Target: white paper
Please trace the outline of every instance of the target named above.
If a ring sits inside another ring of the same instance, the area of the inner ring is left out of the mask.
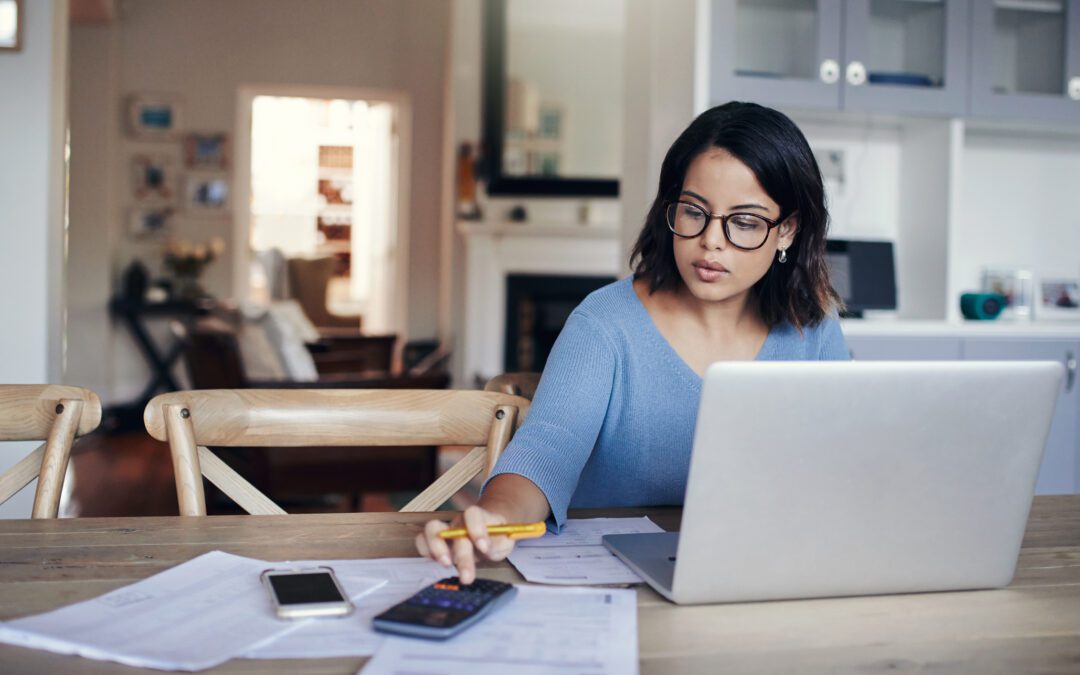
[[[400,637],[388,637],[373,659],[362,669],[363,675],[387,675],[405,673],[412,675],[502,675],[509,672],[518,675],[635,675],[638,671],[636,591],[624,589],[554,588],[519,586],[517,597],[474,626],[446,642]]]
[[[258,576],[273,563],[213,551],[139,582],[112,591],[99,597],[42,614],[11,621],[0,626],[0,642],[137,666],[168,670],[199,670],[210,668],[306,623],[278,619]]]
[[[622,584],[640,583],[644,581],[605,547],[601,539],[603,535],[664,532],[661,528],[646,517],[634,518],[569,519],[560,534],[549,533],[540,538],[518,542],[508,559],[529,582],[561,585]]]
[[[375,615],[406,599],[424,587],[444,578],[456,575],[456,570],[423,558],[399,558],[391,559],[308,561],[289,563],[301,567],[326,565],[332,567],[356,606],[351,616],[328,622],[307,625],[283,635],[244,654],[246,658],[264,659],[319,658],[366,656],[373,654],[385,639],[383,635],[373,631],[371,621]],[[359,597],[353,596],[353,579],[381,578],[387,581],[380,587]]]

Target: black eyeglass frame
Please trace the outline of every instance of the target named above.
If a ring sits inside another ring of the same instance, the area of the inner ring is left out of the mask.
[[[673,235],[686,239],[692,239],[702,235],[713,220],[720,220],[726,241],[737,249],[749,251],[760,249],[768,240],[772,229],[782,224],[790,215],[781,218],[776,221],[756,213],[738,211],[727,214],[717,214],[711,213],[698,204],[681,200],[666,203],[665,210],[665,222]],[[754,217],[767,222],[767,232],[761,243],[754,247],[745,247],[734,243],[728,229],[728,220],[733,217],[742,215]],[[705,223],[697,233],[692,235],[686,235],[678,233],[673,226],[672,209],[680,204],[695,208],[705,214]]]

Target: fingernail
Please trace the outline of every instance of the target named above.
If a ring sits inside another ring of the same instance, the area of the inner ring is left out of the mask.
[[[451,558],[447,555],[443,555],[439,557],[439,562],[444,566],[450,567],[451,563]]]
[[[476,541],[476,547],[482,552],[486,553],[489,548],[489,539],[483,538]]]

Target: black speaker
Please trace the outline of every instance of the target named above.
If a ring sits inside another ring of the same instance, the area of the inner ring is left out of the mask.
[[[990,292],[979,292],[962,294],[960,301],[961,312],[965,318],[973,320],[993,320],[1004,310],[1008,303],[1007,299],[1002,295]]]

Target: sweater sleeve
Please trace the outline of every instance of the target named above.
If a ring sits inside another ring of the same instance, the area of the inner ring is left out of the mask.
[[[560,529],[565,522],[567,511],[581,473],[594,448],[606,416],[616,370],[616,351],[612,342],[594,317],[579,308],[571,314],[553,346],[526,420],[510,442],[488,478],[507,473],[521,475],[535,484],[547,498],[556,527]]]
[[[824,320],[821,327],[821,336],[818,360],[850,360],[851,356],[838,320],[834,316]]]

